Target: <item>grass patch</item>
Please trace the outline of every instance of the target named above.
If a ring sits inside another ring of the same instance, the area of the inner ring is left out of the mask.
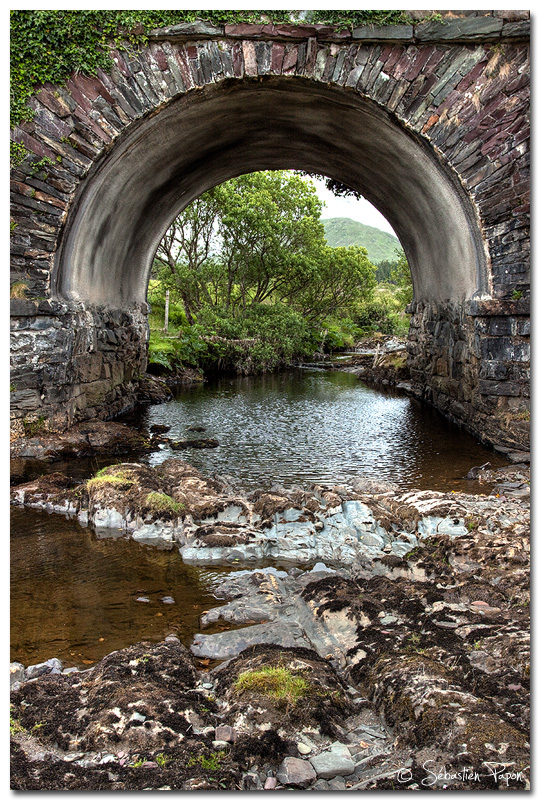
[[[200,765],[203,769],[211,771],[216,771],[221,767],[221,763],[226,756],[226,752],[221,752],[216,752],[209,755],[201,754],[191,757],[187,763],[188,768],[189,767]]]
[[[10,298],[15,299],[22,299],[26,297],[26,293],[28,288],[24,282],[16,282],[11,285],[10,290]],[[11,230],[15,230],[12,227]]]
[[[41,435],[47,431],[48,426],[45,418],[41,416],[38,418],[27,418],[23,419],[23,428],[25,437],[30,438]]]
[[[288,668],[280,666],[268,666],[256,670],[244,672],[239,675],[233,686],[235,693],[240,694],[249,691],[272,698],[277,701],[284,701],[289,705],[294,705],[302,698],[311,693],[311,684],[300,675],[294,673]]]
[[[143,509],[155,514],[171,516],[179,516],[185,508],[183,504],[175,500],[170,496],[164,493],[155,491],[150,491],[144,498],[142,505]]]
[[[107,486],[112,486],[121,489],[128,489],[133,486],[136,482],[132,475],[127,472],[119,471],[112,473],[106,473],[107,467],[98,472],[95,476],[87,481],[86,487],[89,491],[98,489]]]
[[[10,735],[14,736],[20,733],[26,733],[25,728],[21,724],[19,720],[14,717],[10,714]]]

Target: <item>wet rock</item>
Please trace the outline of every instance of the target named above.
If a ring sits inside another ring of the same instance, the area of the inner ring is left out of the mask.
[[[10,688],[13,688],[14,684],[20,684],[25,678],[25,667],[21,663],[17,662],[10,662]]]
[[[154,424],[150,426],[150,432],[156,434],[162,434],[166,433],[170,430],[171,426],[163,424]]]
[[[150,441],[145,435],[125,424],[111,421],[95,420],[76,424],[66,431],[62,432],[47,433],[29,438],[22,437],[11,443],[11,453],[13,458],[34,459],[51,461],[90,456],[99,452],[100,456],[107,455],[120,455],[132,452],[144,452],[150,449]]]
[[[264,644],[279,644],[285,647],[295,647],[299,646],[310,647],[310,643],[299,625],[294,623],[271,623],[263,626],[259,625],[239,630],[229,631],[212,635],[196,634],[190,648],[192,653],[197,657],[215,660],[222,660],[234,657],[253,645]]]
[[[214,438],[208,438],[206,439],[189,439],[170,441],[169,446],[174,450],[180,450],[192,448],[193,449],[205,449],[219,447],[219,441]]]
[[[24,676],[25,680],[30,680],[46,674],[56,674],[62,670],[62,662],[56,658],[51,658],[44,662],[30,666],[25,670],[25,674]]]
[[[480,466],[475,467],[471,468],[465,477],[468,480],[473,480],[477,479],[480,472],[491,468],[491,462],[487,462]]]
[[[153,404],[159,404],[170,401],[173,395],[171,390],[163,379],[147,374],[139,381],[137,389],[137,402],[142,405]]]
[[[285,786],[304,789],[316,780],[316,775],[315,771],[309,762],[293,757],[286,757],[280,766],[276,776],[278,781]]]

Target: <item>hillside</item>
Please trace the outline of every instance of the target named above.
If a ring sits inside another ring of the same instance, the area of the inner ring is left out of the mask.
[[[325,233],[328,244],[332,247],[359,245],[366,248],[371,262],[375,264],[383,260],[395,261],[395,249],[400,247],[399,241],[394,235],[371,226],[366,225],[352,219],[340,218],[322,219],[325,229]]]

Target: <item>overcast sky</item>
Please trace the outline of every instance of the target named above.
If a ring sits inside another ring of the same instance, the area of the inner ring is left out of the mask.
[[[317,188],[317,192],[320,200],[324,202],[326,206],[323,210],[321,215],[323,219],[338,217],[344,217],[353,219],[367,225],[372,226],[396,235],[393,229],[384,217],[365,199],[358,200],[350,197],[337,197],[332,193],[326,189],[324,179],[319,179],[311,178]]]

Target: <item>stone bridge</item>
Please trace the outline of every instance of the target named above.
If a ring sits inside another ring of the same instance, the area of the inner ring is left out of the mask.
[[[211,187],[240,174],[256,170],[293,168],[323,174],[359,190],[392,224],[409,259],[415,288],[408,351],[414,392],[487,442],[515,449],[528,449],[529,367],[529,12],[449,12],[443,21],[343,31],[323,25],[236,25],[216,27],[200,22],[152,32],[147,48],[114,52],[110,70],[89,78],[77,73],[63,86],[46,85],[31,98],[35,117],[11,133],[33,155],[12,171],[12,420],[42,417],[59,428],[90,417],[110,417],[133,405],[139,378],[146,368],[148,277],[156,247],[171,221],[189,202]]]

